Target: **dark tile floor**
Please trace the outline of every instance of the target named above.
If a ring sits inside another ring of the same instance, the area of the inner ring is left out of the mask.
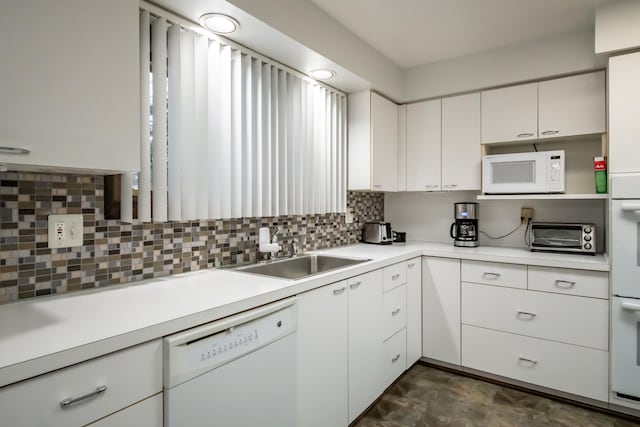
[[[551,426],[582,427],[636,427],[640,424],[629,420],[608,415],[604,413],[561,402],[423,365],[417,363],[357,422],[354,427],[475,427],[479,426],[494,427],[528,427]]]

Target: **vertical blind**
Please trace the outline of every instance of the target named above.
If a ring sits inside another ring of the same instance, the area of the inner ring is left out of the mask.
[[[199,219],[310,214],[315,213],[344,212],[346,208],[346,98],[344,94],[306,78],[300,74],[250,51],[171,22],[142,9],[140,19],[141,51],[141,170],[139,174],[138,213],[142,221],[183,221]]]

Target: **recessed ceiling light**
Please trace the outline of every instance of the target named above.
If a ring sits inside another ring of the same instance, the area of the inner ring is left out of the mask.
[[[307,74],[312,78],[322,80],[329,79],[335,76],[336,73],[332,70],[328,69],[314,69],[316,70],[312,70]]]
[[[201,24],[206,28],[218,34],[229,34],[235,32],[240,26],[237,20],[227,15],[222,14],[218,13],[210,13],[201,16],[199,20]]]

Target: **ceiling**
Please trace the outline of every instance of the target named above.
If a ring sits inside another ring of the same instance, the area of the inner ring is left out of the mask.
[[[521,43],[555,35],[594,28],[594,8],[608,0],[300,0],[312,2],[400,67],[407,68],[469,54]]]

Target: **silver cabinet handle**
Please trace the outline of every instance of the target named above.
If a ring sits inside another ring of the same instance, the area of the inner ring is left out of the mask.
[[[535,135],[532,133],[521,133],[516,136],[519,138],[526,137],[530,137]]]
[[[333,294],[336,295],[342,294],[346,289],[347,288],[343,286],[343,287],[336,289],[333,290]]]
[[[556,286],[563,289],[568,289],[574,287],[576,283],[575,281],[557,280],[556,279],[555,284]]]
[[[68,398],[61,401],[60,405],[63,409],[69,407],[69,406],[91,398],[99,396],[107,390],[107,386],[103,385],[98,387],[93,391],[84,395],[74,398]]]
[[[393,316],[395,316],[402,310],[399,308],[396,309],[391,312],[392,317]]]
[[[440,186],[436,184],[429,184],[424,186],[426,187],[424,188],[437,188]]]
[[[535,366],[538,362],[538,361],[531,359],[523,357],[519,357],[518,359],[520,362],[524,362],[528,363],[533,366],[534,364]]]
[[[396,356],[391,359],[392,363],[393,363],[397,362],[400,358],[400,354],[396,354]]]
[[[517,313],[517,317],[522,320],[533,320],[536,316],[536,314],[534,313],[523,311],[518,311]]]
[[[640,303],[636,303],[627,301],[623,301],[625,302],[622,302],[622,308],[626,310],[633,311],[640,311]]]
[[[557,130],[546,130],[548,131],[543,131],[542,134],[545,135],[551,135],[559,133],[559,131]]]
[[[407,265],[408,268],[413,268],[415,265],[415,263],[410,263],[408,264]]]
[[[28,154],[32,151],[31,150],[27,148],[17,147],[4,146],[0,146],[0,154],[5,154],[24,155]]]
[[[398,280],[396,279],[400,278],[401,275],[402,274],[398,273],[391,276],[392,280]]]
[[[482,275],[482,277],[486,279],[495,280],[499,278],[501,274],[497,273],[489,272],[484,272]]]
[[[353,283],[349,285],[350,289],[354,289],[361,285],[362,282],[360,281]]]
[[[381,188],[382,186],[378,184],[374,184],[374,188]]]
[[[453,188],[457,187],[457,184],[447,184],[442,186],[445,188]]]

